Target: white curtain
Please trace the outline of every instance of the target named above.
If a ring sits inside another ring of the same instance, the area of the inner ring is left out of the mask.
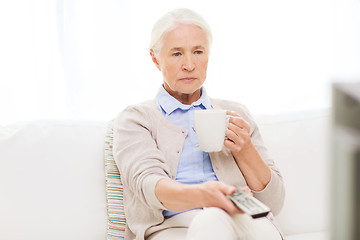
[[[269,113],[330,106],[330,89],[332,81],[360,80],[360,2],[356,0],[281,0],[267,1],[225,0],[220,2],[184,0],[180,5],[174,1],[160,0],[16,0],[10,1],[0,0],[0,108],[0,124],[41,119],[71,119],[110,120],[127,105],[153,98],[162,82],[161,74],[152,64],[148,51],[149,35],[153,24],[163,13],[178,7],[187,7],[201,13],[213,29],[214,40],[205,87],[211,96],[239,101],[248,106],[252,112],[265,112]]]

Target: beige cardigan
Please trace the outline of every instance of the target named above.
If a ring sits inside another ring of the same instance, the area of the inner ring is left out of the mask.
[[[180,128],[167,121],[158,108],[155,99],[126,108],[115,120],[114,127],[114,157],[118,167],[124,187],[124,204],[127,226],[125,239],[144,239],[145,232],[149,227],[162,223],[164,219],[162,212],[165,208],[159,201],[155,194],[155,186],[158,180],[162,178],[176,179],[177,168],[187,131]],[[260,134],[257,126],[247,110],[243,105],[233,102],[222,100],[211,99],[212,106],[215,108],[235,111],[247,121],[251,126],[250,132],[252,141],[262,158],[271,169],[271,180],[264,190],[253,195],[272,209],[272,213],[276,215],[282,209],[285,193],[281,174],[270,157]],[[240,187],[246,186],[246,182],[230,151],[225,148],[220,152],[210,154],[211,161],[218,180],[227,184]]]

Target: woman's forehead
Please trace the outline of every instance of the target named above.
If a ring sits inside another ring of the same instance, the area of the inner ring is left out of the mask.
[[[207,36],[206,35],[204,31],[199,27],[195,25],[190,25],[180,24],[166,34],[163,39],[163,47],[170,48],[170,49],[174,48],[178,48],[189,47],[189,46],[194,47],[198,46],[199,47],[206,48],[208,44]]]

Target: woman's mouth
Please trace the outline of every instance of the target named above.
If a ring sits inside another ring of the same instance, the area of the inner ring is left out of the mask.
[[[187,78],[183,78],[179,79],[182,81],[189,82],[196,80],[196,78],[192,77],[185,77]]]

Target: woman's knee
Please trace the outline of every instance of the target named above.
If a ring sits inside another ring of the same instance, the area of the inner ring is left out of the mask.
[[[235,225],[231,217],[224,210],[217,208],[206,208],[198,214],[193,220],[190,225],[188,232],[188,239],[211,239],[237,239]]]

